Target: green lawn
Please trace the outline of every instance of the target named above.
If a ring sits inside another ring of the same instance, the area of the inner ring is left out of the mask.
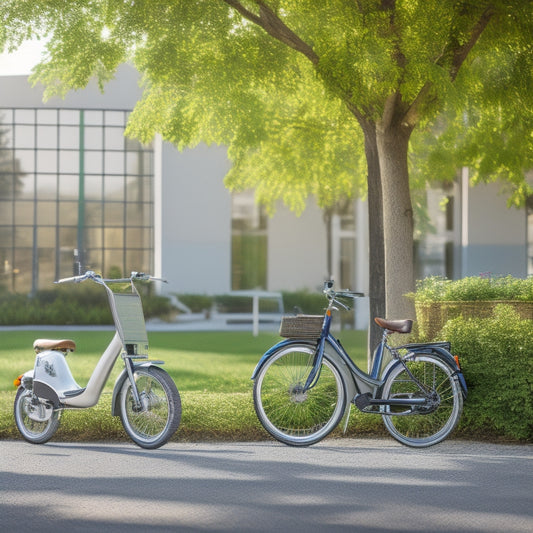
[[[260,333],[256,338],[247,332],[151,332],[149,336],[151,358],[165,360],[164,367],[174,380],[181,395],[183,412],[181,424],[175,439],[247,439],[266,438],[266,434],[259,425],[253,409],[251,373],[262,354],[281,338],[275,333]],[[73,332],[49,331],[2,331],[2,348],[0,352],[0,363],[3,370],[0,376],[0,438],[19,438],[12,415],[12,406],[15,393],[13,378],[33,367],[34,357],[32,347],[34,339],[41,337],[52,338],[71,338],[77,342],[77,351],[68,355],[69,366],[80,387],[85,385],[101,353],[113,335],[110,331],[85,331]],[[66,411],[61,420],[60,428],[54,439],[77,440],[112,440],[126,438],[118,418],[110,417],[110,398],[115,378],[122,370],[119,358],[99,403],[95,408],[79,411]],[[340,335],[343,344],[356,363],[366,370],[366,332],[349,330]],[[367,415],[367,419],[378,420]]]

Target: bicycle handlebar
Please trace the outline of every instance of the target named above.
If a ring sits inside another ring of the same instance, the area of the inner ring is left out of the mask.
[[[329,306],[331,306],[335,303],[346,310],[350,310],[351,307],[339,301],[337,298],[349,298],[354,299],[360,297],[364,297],[364,293],[349,290],[333,291],[333,280],[329,280],[324,283],[324,287],[323,291],[329,301]]]
[[[107,282],[121,283],[137,281],[161,281],[167,283],[167,280],[161,278],[157,278],[145,273],[132,271],[129,278],[105,279],[93,271],[90,270],[81,275],[65,278],[55,281],[56,284],[70,282],[79,283],[84,281],[90,279],[97,283],[104,284]]]

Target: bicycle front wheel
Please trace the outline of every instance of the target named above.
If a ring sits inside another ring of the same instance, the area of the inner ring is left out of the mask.
[[[120,395],[120,417],[125,430],[133,441],[141,447],[148,449],[155,449],[166,443],[178,428],[181,418],[181,403],[180,396],[175,384],[168,374],[160,368],[151,366],[143,368],[137,368],[134,373],[134,377],[140,400],[140,408],[136,407],[130,379],[126,379],[122,387]]]
[[[426,391],[424,394],[402,365],[398,365],[393,369],[384,386],[382,398],[387,399],[401,398],[406,399],[427,397],[431,399],[426,406],[415,407],[411,410],[405,406],[387,406],[383,418],[384,424],[391,435],[397,440],[403,444],[414,447],[427,447],[442,441],[451,433],[456,426],[461,416],[463,405],[463,399],[459,384],[453,370],[442,360],[429,354],[416,354],[405,361],[410,372],[423,387]]]
[[[296,446],[306,446],[316,443],[328,435],[339,423],[345,410],[346,402],[346,389],[343,378],[336,366],[325,353],[316,386],[304,391],[304,386],[313,366],[315,350],[311,346],[298,345],[282,348],[273,354],[260,369],[254,384],[254,406],[259,420],[268,433],[276,439],[286,444]]]

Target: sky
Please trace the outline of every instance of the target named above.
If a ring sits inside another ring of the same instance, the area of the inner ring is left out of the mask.
[[[44,47],[44,43],[41,41],[27,41],[22,44],[17,51],[11,54],[4,53],[0,55],[0,76],[11,75],[29,75],[32,69],[39,61],[41,53]]]

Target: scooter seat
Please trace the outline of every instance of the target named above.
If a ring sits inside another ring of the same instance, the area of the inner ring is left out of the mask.
[[[34,341],[33,348],[38,353],[45,350],[72,351],[74,351],[76,347],[76,343],[72,340],[66,339],[59,340],[45,339],[38,339]]]

